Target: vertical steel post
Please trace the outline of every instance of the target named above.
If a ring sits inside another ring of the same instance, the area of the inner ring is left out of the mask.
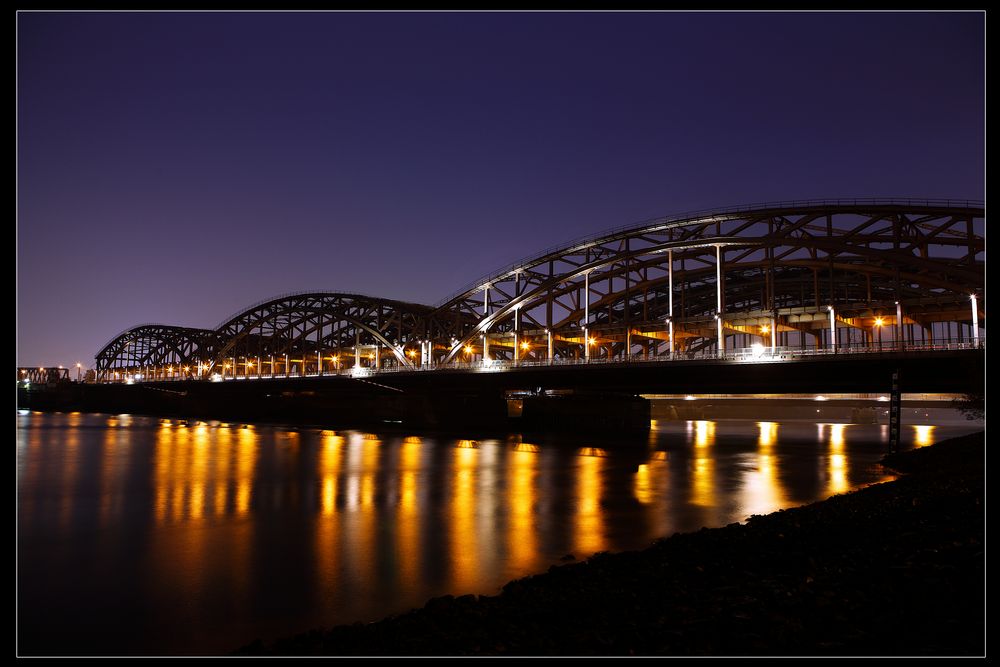
[[[830,342],[829,347],[831,351],[835,353],[837,349],[836,332],[835,311],[832,305],[828,307],[829,315],[830,337]]]
[[[519,332],[518,327],[519,313],[519,309],[515,307],[513,316],[514,318],[513,326],[514,330],[513,359],[515,363],[519,361]]]
[[[972,322],[974,346],[978,348],[980,339],[979,332],[978,302],[976,294],[970,295],[972,312]]]
[[[896,307],[896,329],[897,349],[904,349],[905,345],[903,339],[903,331],[902,308],[900,302],[896,301],[895,303]]]
[[[725,343],[723,331],[723,315],[722,310],[723,306],[722,295],[722,266],[721,245],[716,245],[717,262],[716,266],[717,280],[717,331],[718,349],[720,356],[725,354]]]
[[[668,355],[671,360],[674,354],[674,335],[673,312],[673,268],[672,249],[668,249],[668,322],[669,336],[668,345],[669,343]]]
[[[585,303],[584,332],[584,336],[585,360],[589,361],[590,355],[589,324],[589,271],[585,273]]]

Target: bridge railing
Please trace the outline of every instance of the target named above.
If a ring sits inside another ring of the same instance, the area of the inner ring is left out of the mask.
[[[826,356],[873,355],[901,352],[926,352],[956,350],[985,349],[985,337],[978,341],[924,342],[909,343],[895,340],[869,343],[855,343],[839,345],[834,349],[827,347],[817,348],[757,346],[724,350],[702,350],[695,352],[676,352],[670,355],[648,357],[634,356],[626,358],[614,357],[596,357],[576,359],[549,359],[493,360],[454,363],[443,366],[392,366],[381,368],[362,367],[316,372],[264,373],[234,376],[217,374],[201,378],[178,375],[171,377],[154,379],[120,373],[120,378],[104,382],[129,384],[178,381],[199,379],[207,381],[225,382],[255,380],[341,376],[360,378],[403,373],[445,371],[501,372],[522,368],[554,366],[669,364],[675,362],[717,360],[743,363],[756,362],[777,362]]]

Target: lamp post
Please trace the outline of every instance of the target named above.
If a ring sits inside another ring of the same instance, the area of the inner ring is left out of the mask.
[[[978,349],[979,345],[979,329],[978,306],[977,296],[975,294],[971,294],[970,296],[972,312],[972,323],[974,344]]]
[[[836,354],[836,331],[835,312],[832,305],[828,306],[830,331],[830,350]]]

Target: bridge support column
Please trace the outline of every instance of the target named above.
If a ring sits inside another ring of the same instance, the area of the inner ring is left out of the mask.
[[[547,360],[550,365],[552,363],[553,353],[553,345],[552,332],[548,329],[546,329],[547,341]]]
[[[772,355],[775,353],[776,349],[777,337],[777,333],[776,318],[773,314],[771,318],[770,337],[770,343]]]

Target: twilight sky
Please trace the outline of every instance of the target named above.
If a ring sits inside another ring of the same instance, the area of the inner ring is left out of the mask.
[[[985,159],[984,15],[980,13],[197,13],[18,13],[17,18],[17,365],[94,365],[93,355],[112,337],[135,324],[153,322],[209,328],[256,301],[289,292],[329,289],[432,304],[484,274],[572,238],[670,213],[777,199],[886,196],[984,199]]]

